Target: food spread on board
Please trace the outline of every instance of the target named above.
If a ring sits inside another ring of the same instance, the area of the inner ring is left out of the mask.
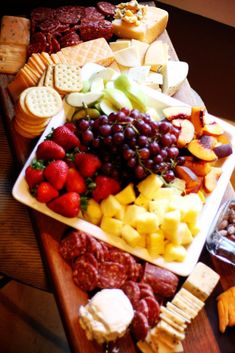
[[[15,104],[14,130],[21,136],[31,139],[41,135],[53,117],[63,113],[64,121],[61,125],[54,127],[36,147],[35,155],[25,170],[24,180],[27,184],[27,191],[35,198],[35,202],[44,204],[55,213],[67,218],[80,218],[99,227],[113,237],[120,238],[133,249],[143,248],[152,259],[162,256],[166,262],[184,262],[188,247],[196,239],[201,227],[198,220],[209,195],[215,190],[217,183],[223,173],[222,164],[233,152],[232,145],[221,124],[201,107],[184,105],[164,106],[157,101],[156,94],[161,92],[171,96],[175,94],[188,75],[188,63],[171,60],[167,44],[158,38],[165,29],[168,21],[168,13],[160,8],[141,4],[134,0],[116,5],[106,2],[99,2],[94,6],[64,6],[57,8],[34,8],[29,19],[12,16],[3,16],[1,23],[0,48],[1,63],[0,72],[17,74],[7,88]],[[179,279],[174,273],[128,253],[79,230],[70,230],[60,242],[59,253],[71,267],[73,281],[80,289],[89,293],[90,299],[86,305],[79,308],[79,321],[89,340],[95,340],[100,344],[116,340],[130,330],[140,350],[145,353],[162,352],[168,353],[184,351],[182,345],[188,324],[196,317],[219,280],[219,275],[202,263],[198,263],[179,290],[178,285]],[[217,298],[221,333],[234,324],[234,291],[232,287]],[[220,231],[229,234],[228,226],[221,220]]]

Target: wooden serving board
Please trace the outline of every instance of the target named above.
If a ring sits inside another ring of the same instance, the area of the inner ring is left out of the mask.
[[[104,352],[104,347],[101,347],[94,343],[87,340],[84,332],[81,328],[78,321],[78,308],[87,302],[88,296],[73,284],[71,269],[63,260],[58,253],[58,247],[59,241],[67,226],[38,212],[30,210],[33,226],[42,248],[42,254],[47,264],[48,271],[68,339],[72,352],[79,353],[98,353]],[[200,313],[190,326],[187,333],[187,337],[183,344],[186,353],[210,352],[217,353],[221,352],[226,353],[231,353],[235,351],[235,337],[230,329],[224,335],[220,335],[218,331],[218,327],[215,298],[217,294],[235,284],[235,268],[231,266],[222,264],[214,259],[212,264],[209,254],[204,250],[201,259],[204,262],[215,268],[221,276],[221,282],[207,302],[206,307]],[[22,166],[26,160],[36,141],[31,141],[20,136],[13,130],[11,122],[14,116],[14,107],[8,94],[6,86],[13,76],[0,75],[0,93],[6,126],[9,134],[9,138],[12,149],[17,158],[18,162]],[[137,348],[130,334],[128,332],[124,337],[109,347],[109,352],[130,353],[137,352]],[[187,80],[175,96],[178,99],[192,105],[198,104],[198,100],[193,93]],[[171,59],[177,60],[177,56],[170,40],[165,30],[160,39],[168,43],[169,46]],[[234,196],[233,190],[228,187],[226,198]]]

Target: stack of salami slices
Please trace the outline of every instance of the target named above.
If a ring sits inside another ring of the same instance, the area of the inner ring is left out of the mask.
[[[29,54],[41,52],[55,53],[65,47],[79,44],[80,42],[103,37],[107,40],[111,38],[113,34],[111,21],[115,11],[115,6],[108,2],[97,2],[96,7],[70,6],[63,6],[55,9],[43,7],[35,8],[31,13],[31,42],[29,46]]]

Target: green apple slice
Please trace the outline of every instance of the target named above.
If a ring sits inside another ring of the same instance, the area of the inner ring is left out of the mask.
[[[102,97],[103,93],[96,93],[92,92],[84,93],[77,92],[73,92],[65,96],[65,98],[67,103],[72,106],[75,107],[81,107],[88,106],[95,103],[98,100]]]
[[[90,91],[96,93],[102,93],[104,89],[104,82],[103,78],[99,77],[98,77],[91,82]]]
[[[125,93],[118,89],[114,88],[104,89],[104,98],[108,100],[116,109],[121,109],[122,107],[126,107],[130,109],[132,109],[132,105],[130,100],[128,98]]]
[[[92,75],[90,78],[90,82],[91,82],[99,78],[104,79],[102,80],[106,82],[111,80],[116,77],[117,77],[118,74],[114,69],[110,68],[105,68],[100,71],[93,74]]]
[[[103,70],[104,68],[103,66],[95,63],[86,63],[81,69],[81,77],[82,81],[90,80],[91,76],[96,73]]]
[[[112,104],[109,100],[105,99],[102,99],[100,102],[100,108],[104,114],[108,115],[112,113],[112,112],[116,112],[118,111]]]

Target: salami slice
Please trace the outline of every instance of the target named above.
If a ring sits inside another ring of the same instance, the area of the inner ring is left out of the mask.
[[[136,307],[136,311],[143,313],[148,320],[149,314],[149,308],[146,301],[144,300],[146,299],[141,299],[137,305]]]
[[[145,283],[138,283],[138,285],[140,289],[140,298],[151,297],[155,298],[152,288],[149,284]]]
[[[70,232],[69,236],[68,236],[61,241],[59,248],[59,252],[64,259],[68,261],[69,260],[73,260],[74,258],[79,256],[86,252],[86,248],[85,248],[80,236],[79,232],[75,231],[71,232]]]
[[[47,39],[45,34],[41,32],[35,32],[31,37],[31,43],[28,48],[29,55],[33,54],[31,53],[36,53],[44,51],[46,51],[47,45]]]
[[[98,269],[98,263],[94,255],[88,252],[86,252],[86,253],[82,255],[77,259],[76,260],[73,265],[73,269],[75,270],[76,268],[80,266],[80,264],[86,262],[86,263],[90,263],[92,265],[97,269]]]
[[[80,26],[80,34],[81,38],[83,41],[87,41],[103,37],[107,40],[111,39],[113,35],[113,31],[112,24],[110,21],[104,20],[97,20],[93,21],[92,18],[89,22],[87,21],[82,21],[81,25]]]
[[[131,302],[135,309],[140,299],[140,291],[139,287],[137,283],[132,281],[126,281],[121,288],[123,291],[127,296]]]
[[[100,244],[102,247],[104,255],[104,261],[108,261],[110,260],[109,256],[109,252],[110,252],[109,248],[107,244],[101,241],[100,240]]]
[[[117,249],[114,249],[109,252],[109,258],[111,262],[114,262],[119,263],[123,265],[126,271],[128,274],[131,269],[132,263],[133,265],[132,259],[133,257],[129,254]]]
[[[87,251],[93,253],[95,252],[98,241],[95,238],[89,234],[87,234]]]
[[[39,27],[41,31],[45,33],[50,33],[48,32],[52,33],[57,31],[60,25],[60,22],[58,20],[54,19],[48,19],[44,20],[44,21],[40,23]]]
[[[91,21],[97,20],[101,20],[104,19],[104,15],[99,12],[96,8],[97,7],[92,6],[90,7],[86,7],[85,10],[84,18],[86,18],[90,20]]]
[[[115,9],[116,9],[115,5],[105,1],[102,1],[98,2],[96,6],[97,6],[97,8],[104,16],[113,17],[115,13]]]
[[[117,263],[109,262],[104,262],[99,265],[99,271],[98,269],[99,275],[99,285],[98,283],[99,288],[120,288],[124,283],[126,279],[126,276],[123,265]]]
[[[132,267],[130,272],[128,276],[128,278],[136,282],[137,281],[139,281],[141,277],[142,271],[142,265],[138,263],[137,264],[136,262],[132,264]]]
[[[136,339],[136,340],[140,340],[144,341],[148,333],[149,327],[148,321],[146,317],[143,313],[136,311],[132,323],[132,331]]]
[[[73,6],[64,6],[57,8],[55,11],[54,17],[61,23],[66,24],[77,24],[80,19],[80,17],[78,13],[74,11]]]
[[[63,48],[69,46],[77,45],[77,44],[81,43],[81,41],[79,35],[75,32],[70,32],[66,34],[59,39],[60,44],[61,48]]]
[[[94,290],[97,286],[98,282],[98,272],[96,268],[91,264],[86,262],[81,262],[79,266],[73,271],[73,278],[76,285],[80,288],[85,291],[90,291]]]
[[[54,16],[54,10],[52,8],[42,7],[38,7],[34,9],[33,9],[30,16],[32,21],[39,23],[44,21],[48,19],[52,19]]]
[[[40,42],[41,43],[45,43],[46,46],[47,38],[46,40],[46,35],[44,33],[40,32],[37,32],[35,33],[31,36],[31,43],[36,43]]]
[[[156,323],[159,317],[160,311],[160,307],[157,301],[157,300],[152,297],[146,297],[146,298],[142,300],[145,300],[146,304],[148,307],[148,322],[151,328],[152,327],[156,324]]]
[[[55,37],[56,36],[52,36],[51,41],[52,53],[55,53],[60,50],[60,45],[58,41]]]

